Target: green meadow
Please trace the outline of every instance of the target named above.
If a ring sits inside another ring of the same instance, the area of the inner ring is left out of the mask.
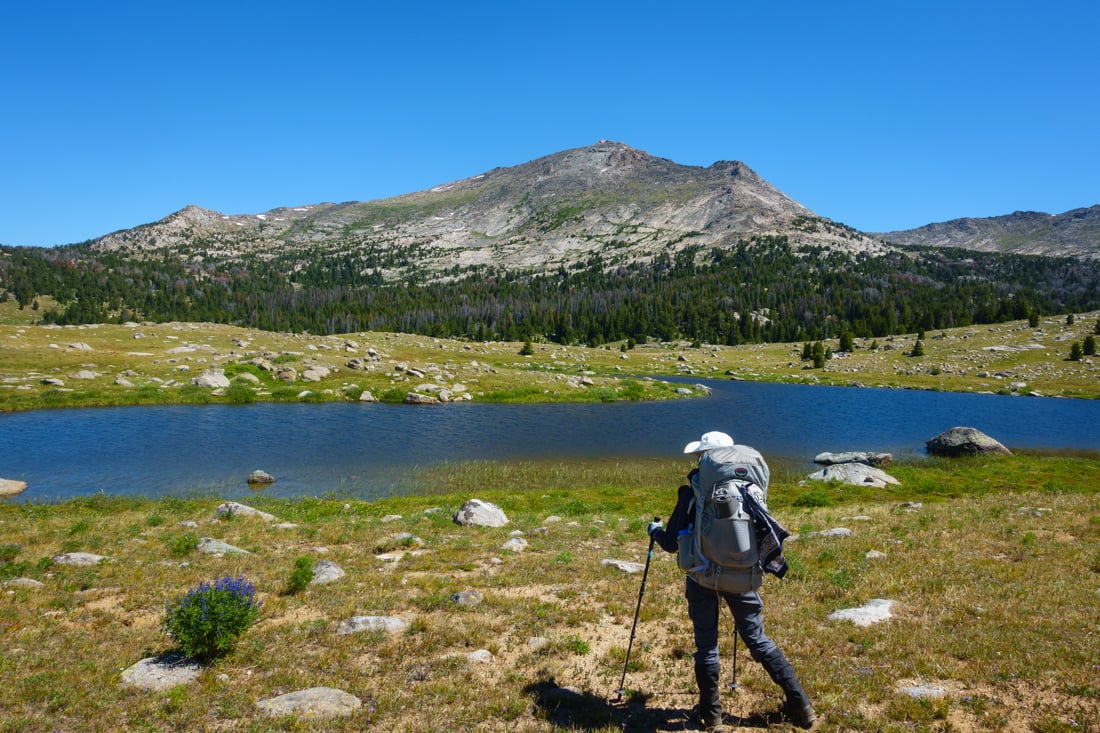
[[[692,645],[680,574],[672,556],[656,551],[652,559],[631,655],[625,659],[642,577],[605,565],[602,560],[646,561],[648,519],[668,513],[690,461],[682,460],[464,464],[421,473],[425,493],[368,502],[334,499],[268,500],[259,491],[249,505],[275,515],[276,520],[217,515],[218,498],[123,499],[97,495],[50,506],[12,502],[0,506],[0,674],[0,731],[210,730],[215,731],[565,731],[680,730],[693,703]],[[889,467],[901,485],[884,490],[816,484],[777,471],[770,490],[771,511],[797,536],[785,544],[791,572],[781,581],[769,577],[763,588],[767,629],[791,658],[818,709],[820,731],[1083,731],[1100,729],[1100,628],[1100,462],[1094,457],[1020,455],[985,459],[926,459]],[[166,605],[200,583],[228,575],[245,577],[257,587],[261,615],[231,653],[206,665],[193,683],[155,692],[122,684],[122,671],[140,660],[172,652],[176,645],[161,630]],[[781,694],[741,647],[736,690],[723,693],[728,723],[735,730],[789,730],[778,714]],[[321,686],[341,689],[364,703],[347,718],[268,717],[255,704],[276,695]],[[496,503],[511,521],[502,528],[459,527],[451,516],[470,497]],[[892,600],[893,617],[869,627],[827,619],[833,611],[861,606],[874,598]],[[355,615],[391,616],[406,621],[405,631],[336,634],[338,623]],[[333,584],[292,584],[297,566],[331,560],[347,574]],[[218,538],[250,554],[208,555],[195,548],[198,537]],[[91,552],[106,558],[90,567],[63,566],[52,559],[65,552]],[[734,648],[729,618],[722,644],[724,682],[732,681]],[[933,698],[913,698],[902,691],[920,684],[941,692]],[[453,595],[476,590],[480,604],[459,605]],[[853,530],[846,538],[813,535],[839,526]],[[522,551],[501,548],[514,535],[528,541]],[[37,580],[42,586],[11,584],[16,577]]]
[[[660,460],[451,464],[415,474],[416,493],[369,502],[340,498],[277,500],[257,491],[249,504],[278,518],[218,517],[219,498],[118,499],[104,494],[50,505],[8,500],[0,509],[0,731],[208,730],[213,731],[606,731],[684,730],[694,696],[691,636],[680,575],[671,556],[655,552],[639,608],[640,577],[602,561],[646,562],[646,522],[670,511],[690,461]],[[815,483],[777,469],[770,492],[771,511],[797,535],[785,545],[791,572],[764,585],[767,629],[789,655],[820,712],[816,731],[1083,731],[1100,729],[1100,499],[1100,459],[1091,454],[917,460],[888,467],[901,485],[881,490]],[[816,368],[801,358],[802,343],[729,347],[681,342],[591,347],[450,340],[390,333],[323,335],[265,333],[221,325],[183,323],[45,327],[9,302],[0,304],[0,411],[101,405],[381,399],[398,403],[428,382],[444,385],[458,399],[522,402],[705,398],[700,388],[683,395],[665,376],[1000,393],[1036,398],[1100,396],[1100,368],[1093,354],[1070,360],[1071,347],[1095,332],[1100,313],[924,333],[915,356],[916,334],[860,341]],[[195,682],[156,692],[122,684],[122,672],[143,659],[173,653],[176,644],[162,630],[166,606],[202,582],[242,575],[257,587],[262,612],[232,652],[205,665]],[[735,690],[724,694],[727,722],[734,730],[783,729],[780,692],[741,648]],[[364,703],[349,717],[267,716],[255,703],[282,694],[319,686],[341,689]],[[503,528],[460,527],[451,516],[472,497],[496,503],[511,521]],[[827,617],[878,598],[893,601],[891,619],[866,627]],[[404,631],[336,634],[340,622],[362,614],[401,618]],[[302,584],[300,569],[324,560],[339,564],[346,576],[330,585]],[[196,547],[201,537],[223,540],[249,554],[206,555]],[[103,555],[98,565],[74,567],[53,560],[72,551]],[[735,647],[729,620],[722,650],[725,682],[732,681]],[[199,387],[191,379],[213,369],[231,381],[225,389]],[[456,596],[474,590],[481,603],[460,606]],[[813,534],[840,526],[852,530],[845,538]],[[914,698],[903,690],[924,685],[936,695]],[[628,660],[627,651],[636,608],[639,628]],[[516,535],[528,542],[522,550],[503,548]]]

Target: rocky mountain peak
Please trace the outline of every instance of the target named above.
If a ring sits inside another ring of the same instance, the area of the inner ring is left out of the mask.
[[[396,281],[414,272],[421,277],[487,266],[509,270],[543,271],[587,261],[597,255],[611,266],[675,253],[692,246],[702,253],[764,236],[787,236],[795,246],[820,245],[852,251],[882,248],[880,243],[813,213],[775,188],[740,161],[720,161],[708,167],[682,165],[616,141],[601,140],[593,144],[555,153],[513,167],[499,168],[429,189],[384,200],[278,208],[261,214],[228,215],[191,205],[160,221],[104,237],[91,245],[100,249],[187,251],[189,257],[204,261],[277,256],[306,264],[324,250],[353,255],[361,252],[364,262],[387,263],[374,266],[377,274]]]

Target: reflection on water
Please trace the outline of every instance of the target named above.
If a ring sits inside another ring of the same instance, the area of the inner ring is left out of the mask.
[[[708,381],[715,393],[709,398],[653,403],[510,405],[467,403],[427,407],[357,403],[227,406],[179,406],[46,411],[0,415],[0,477],[26,481],[30,488],[16,500],[46,501],[98,492],[154,496],[198,493],[232,497],[250,496],[244,479],[255,468],[272,473],[279,481],[263,492],[279,496],[343,494],[368,498],[411,490],[406,479],[411,468],[472,460],[570,459],[677,456],[685,444],[707,430],[720,429],[761,450],[771,460],[808,464],[821,451],[867,450],[891,452],[900,457],[922,455],[925,440],[957,424],[976,427],[1011,447],[1039,450],[1096,450],[1100,445],[1100,401],[715,381]]]

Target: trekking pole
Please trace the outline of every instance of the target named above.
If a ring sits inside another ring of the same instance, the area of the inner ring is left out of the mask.
[[[736,618],[734,618],[734,628],[733,639],[734,643],[733,652],[733,660],[732,669],[733,679],[729,686],[731,690],[736,690],[740,687],[737,681],[737,662],[738,636]]]
[[[616,691],[617,693],[616,701],[621,700],[625,690],[624,686],[631,652],[636,630],[642,600],[645,590],[650,562],[653,555],[653,550],[655,539],[651,533],[650,539],[643,576],[640,589],[635,613],[627,650],[622,676],[619,687]],[[653,522],[659,522],[660,518],[655,516]]]

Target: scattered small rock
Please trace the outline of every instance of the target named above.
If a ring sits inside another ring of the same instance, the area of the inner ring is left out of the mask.
[[[909,686],[900,686],[896,689],[900,694],[919,699],[939,699],[946,696],[947,690],[942,685],[920,684]]]
[[[892,464],[893,456],[889,453],[877,453],[860,451],[834,453],[826,452],[820,453],[813,459],[816,464],[831,465],[849,463],[859,463],[877,467]]]
[[[390,633],[397,633],[405,631],[408,627],[408,623],[402,619],[396,617],[374,616],[353,616],[339,623],[336,633],[341,635],[369,631],[384,631]]]
[[[601,559],[601,565],[607,567],[612,567],[625,573],[632,574],[642,572],[646,568],[644,564],[635,562],[612,559]]]
[[[467,590],[452,594],[449,599],[458,606],[470,608],[475,607],[481,603],[483,599],[483,595],[477,590]]]
[[[335,562],[328,560],[321,560],[313,565],[313,577],[310,584],[321,585],[328,584],[341,579],[346,575],[345,571]]]
[[[513,537],[504,543],[500,548],[517,553],[523,552],[528,547],[528,542],[521,537]]]
[[[821,529],[820,532],[808,532],[803,535],[791,535],[787,540],[798,539],[804,537],[808,539],[811,537],[830,537],[835,539],[841,537],[850,537],[854,534],[848,527],[834,527],[831,529]]]
[[[252,554],[248,551],[243,549],[229,544],[223,541],[208,537],[200,538],[197,548],[202,553],[215,555],[224,554]]]
[[[216,508],[216,515],[219,517],[253,517],[261,519],[265,521],[274,521],[276,517],[270,514],[236,502],[224,502]]]
[[[293,715],[305,719],[312,719],[351,715],[362,706],[362,702],[358,697],[334,688],[324,687],[315,687],[284,694],[256,702],[256,706],[265,713],[271,716]]]
[[[202,664],[179,653],[170,653],[156,657],[145,658],[123,671],[121,676],[123,684],[148,690],[163,690],[196,681],[203,668]]]
[[[34,579],[23,577],[18,577],[4,583],[4,587],[31,588],[39,588],[45,585],[41,582]]]
[[[110,558],[96,554],[84,552],[73,552],[56,555],[51,559],[55,564],[75,566],[92,566]]]
[[[891,608],[894,603],[894,600],[878,599],[871,599],[861,607],[837,610],[827,616],[827,620],[844,620],[851,621],[859,626],[869,626],[886,620],[892,617]]]

